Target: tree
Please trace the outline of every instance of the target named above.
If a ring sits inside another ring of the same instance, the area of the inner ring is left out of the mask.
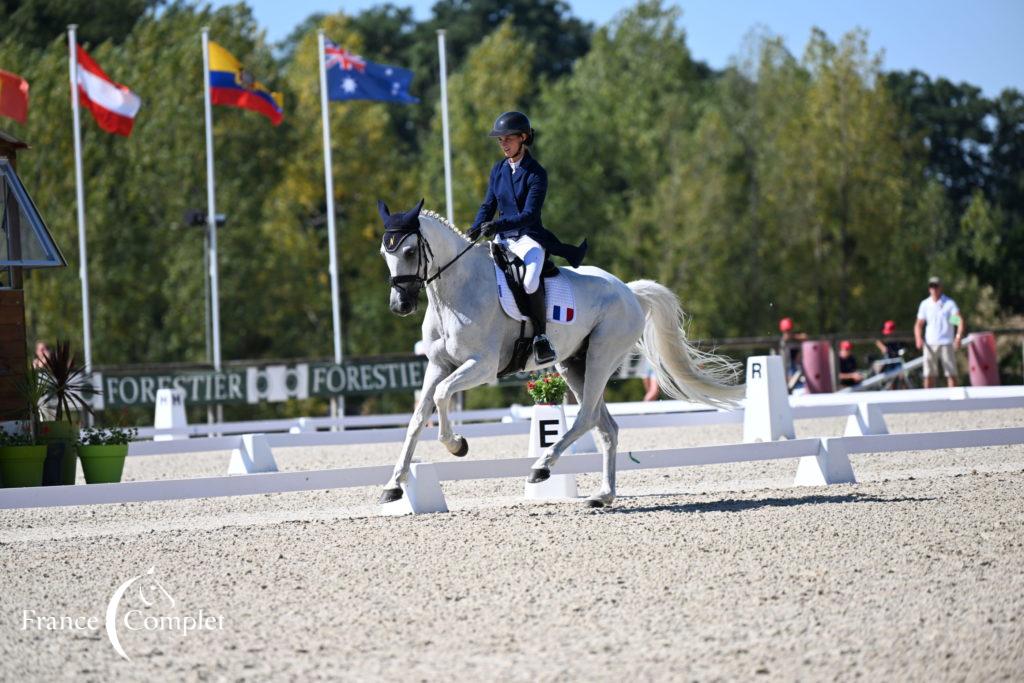
[[[889,72],[885,77],[885,84],[893,100],[907,115],[902,124],[901,136],[919,138],[927,153],[926,174],[944,185],[954,205],[961,209],[968,203],[975,188],[985,188],[988,174],[986,149],[991,143],[992,134],[985,121],[990,112],[990,103],[982,94],[980,88],[966,83],[955,84],[941,77],[934,80],[918,70]]]
[[[578,62],[572,74],[543,88],[535,124],[538,130],[537,155],[549,172],[549,191],[544,220],[563,240],[574,241],[586,236],[590,242],[590,262],[614,269],[621,277],[640,275],[648,259],[642,256],[660,248],[650,234],[637,230],[630,213],[643,206],[666,172],[676,148],[670,142],[678,131],[692,130],[703,85],[685,44],[685,35],[678,26],[680,12],[655,2],[641,2],[594,35],[592,50]]]
[[[458,225],[467,227],[473,218],[486,191],[491,167],[500,155],[494,140],[487,135],[496,116],[505,111],[524,108],[523,104],[535,91],[536,85],[526,71],[504,71],[501,67],[513,58],[528,60],[532,58],[533,45],[521,40],[511,21],[505,21],[469,53],[462,68],[452,76],[449,82],[449,105],[452,165],[454,213]],[[423,169],[426,192],[439,206],[444,197],[442,145],[434,144],[425,148]],[[431,139],[438,143],[442,140],[441,114],[437,106],[433,119]]]
[[[403,106],[368,101],[330,102],[334,189],[338,224],[339,264],[345,353],[359,355],[410,350],[419,335],[417,327],[386,313],[385,265],[378,254],[382,230],[376,207],[378,197],[396,208],[409,208],[418,200],[416,165],[395,135],[392,117],[402,115]],[[291,280],[283,282],[272,272],[267,285],[279,290],[269,330],[287,335],[280,351],[291,357],[300,354],[325,357],[331,347],[332,323],[328,269],[325,190],[323,182],[321,124],[315,25],[298,42],[286,70],[289,90],[295,93],[291,122],[295,129],[305,133],[294,138],[279,180],[264,202],[264,237],[290,265]],[[338,14],[325,17],[321,25],[332,39],[359,54],[365,42],[351,18]]]
[[[0,22],[6,34],[33,48],[43,48],[66,32],[68,24],[77,23],[80,43],[96,44],[111,40],[118,43],[124,40],[139,20],[148,12],[164,4],[163,0],[122,0],[118,2],[108,2],[100,0],[0,0]]]
[[[570,73],[576,60],[588,52],[591,25],[571,16],[569,4],[561,0],[439,0],[432,8],[433,18],[422,26],[421,31],[432,37],[437,29],[445,29],[451,63],[458,65],[480,39],[508,21],[536,48],[532,55],[509,55],[509,59],[502,65],[504,71],[528,67],[532,76],[557,78]]]
[[[993,104],[993,133],[991,151],[991,180],[989,184],[991,198],[1002,214],[1002,220],[998,228],[1000,242],[999,259],[991,266],[985,279],[996,287],[1002,304],[1014,310],[1024,310],[1024,95],[1014,88],[1003,91]]]
[[[647,257],[646,268],[661,281],[669,283],[679,292],[688,311],[692,314],[696,332],[718,336],[757,334],[774,328],[773,319],[785,315],[793,303],[791,291],[792,272],[785,268],[794,256],[792,227],[802,206],[788,198],[799,196],[788,168],[797,166],[799,159],[789,158],[795,146],[788,141],[799,133],[808,76],[777,38],[762,37],[748,41],[748,55],[724,73],[702,105],[703,113],[692,135],[678,132],[673,139],[670,167],[645,209],[650,215],[644,230],[657,234],[656,245],[673,258]],[[729,296],[729,306],[722,305],[723,296]]]
[[[102,133],[83,110],[82,127],[95,358],[99,364],[151,361],[199,361],[205,358],[203,239],[200,231],[180,225],[186,208],[205,208],[205,162],[200,27],[210,25],[213,38],[227,47],[267,83],[276,84],[275,67],[250,12],[239,6],[204,13],[187,6],[173,5],[159,16],[146,16],[122,43],[93,46],[92,53],[114,79],[130,85],[144,101],[130,139]],[[220,232],[221,308],[225,358],[255,357],[269,351],[266,340],[275,334],[260,325],[267,310],[260,298],[251,296],[254,274],[275,268],[275,259],[254,236],[261,222],[261,202],[277,182],[278,170],[287,148],[289,123],[275,129],[255,113],[217,107],[214,115],[219,208],[229,215],[229,225]],[[25,135],[34,147],[20,166],[28,186],[72,266],[60,273],[35,273],[27,286],[29,332],[40,337],[80,337],[74,186],[66,42],[60,37],[42,51],[26,51],[13,37],[0,44],[0,61],[7,63],[6,54],[16,54],[36,92],[52,96],[35,98]]]

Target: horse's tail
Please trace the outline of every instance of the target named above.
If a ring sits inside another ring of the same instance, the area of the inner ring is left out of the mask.
[[[650,363],[655,370],[660,388],[673,398],[694,401],[721,407],[734,407],[743,394],[744,388],[737,383],[741,376],[741,365],[717,354],[702,351],[689,344],[685,334],[686,316],[676,295],[661,284],[648,280],[638,280],[627,284],[638,299],[646,315],[645,331],[637,344],[638,350]]]

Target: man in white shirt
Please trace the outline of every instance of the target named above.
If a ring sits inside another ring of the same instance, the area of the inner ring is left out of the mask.
[[[924,349],[924,388],[935,387],[940,365],[946,377],[948,387],[957,386],[957,367],[955,349],[960,349],[965,324],[956,303],[949,297],[942,294],[942,284],[939,277],[931,277],[928,284],[929,296],[920,303],[914,330],[917,349]]]

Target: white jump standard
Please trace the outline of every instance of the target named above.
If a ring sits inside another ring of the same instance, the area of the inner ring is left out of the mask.
[[[454,432],[448,415],[453,394],[493,381],[511,361],[522,324],[506,315],[500,304],[494,265],[489,249],[476,245],[439,215],[428,211],[421,215],[422,201],[409,212],[392,215],[382,201],[378,206],[386,228],[381,248],[391,276],[390,309],[402,317],[417,311],[420,291],[427,290],[428,305],[422,326],[428,361],[420,401],[409,424],[399,459],[379,501],[384,504],[401,499],[420,431],[436,405],[439,428],[438,438],[451,454],[461,457],[469,451],[465,438]],[[547,334],[558,353],[555,364],[579,402],[579,411],[572,427],[531,465],[528,481],[535,484],[549,478],[553,466],[572,443],[593,428],[604,460],[601,488],[586,501],[592,507],[609,506],[614,500],[618,427],[602,399],[607,383],[626,355],[638,349],[655,368],[660,386],[671,396],[719,406],[733,406],[742,395],[743,388],[735,385],[739,366],[719,356],[702,352],[689,345],[680,327],[684,315],[675,294],[655,281],[641,280],[626,284],[600,268],[559,269],[573,291],[576,308],[572,323],[551,325]],[[524,369],[539,369],[531,357]]]

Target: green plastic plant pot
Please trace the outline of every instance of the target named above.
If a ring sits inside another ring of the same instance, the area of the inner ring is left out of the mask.
[[[44,462],[47,454],[47,447],[42,445],[34,446],[0,446],[0,481],[4,488],[35,486],[41,486]]]
[[[128,444],[118,445],[95,445],[78,447],[78,455],[82,463],[82,467],[87,484],[104,483],[115,483],[120,482],[128,449]]]
[[[63,421],[46,421],[38,423],[38,444],[47,445],[47,457],[44,467],[43,485],[74,485],[76,480],[76,459],[75,444],[78,434],[78,426],[73,422]]]

